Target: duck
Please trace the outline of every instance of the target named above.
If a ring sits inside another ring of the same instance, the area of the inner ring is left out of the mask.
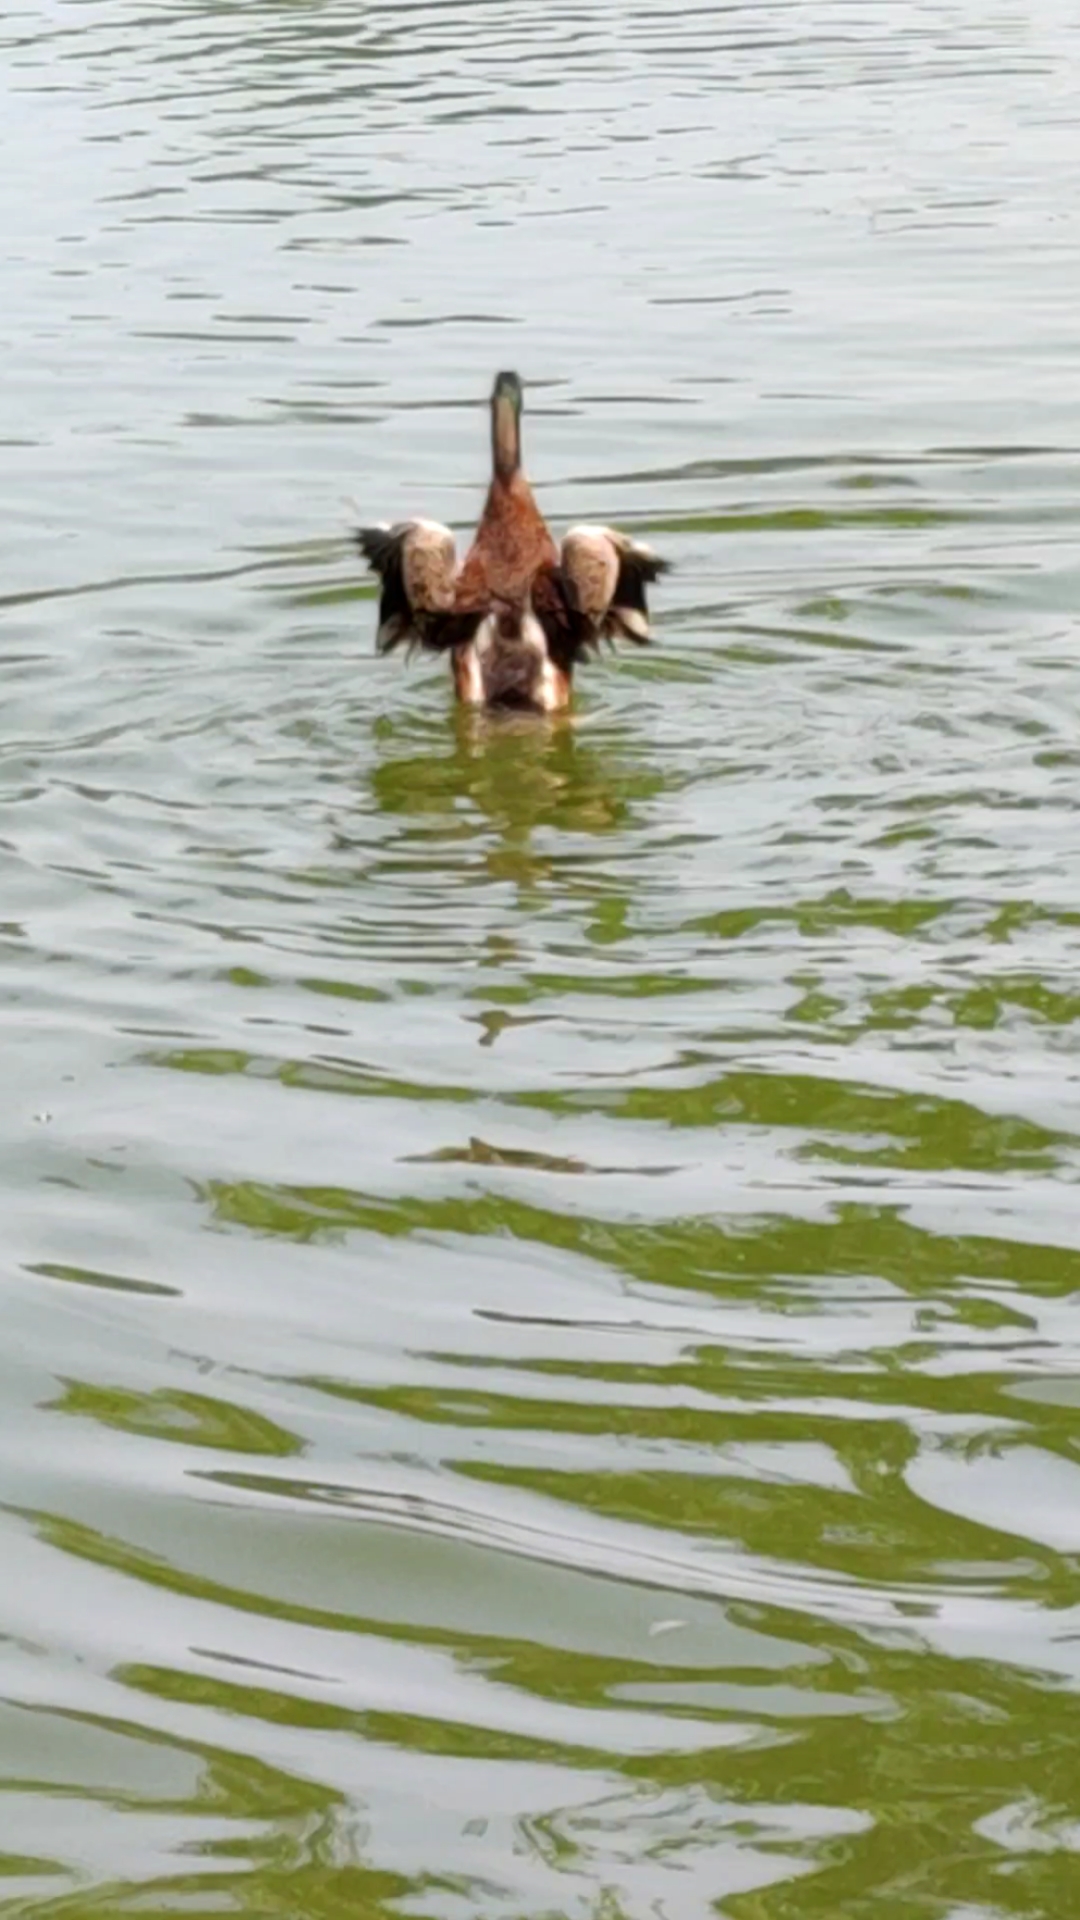
[[[376,647],[380,654],[421,651],[449,657],[456,699],[468,706],[553,713],[570,706],[574,671],[582,659],[622,640],[643,646],[651,639],[646,591],[670,566],[647,546],[608,526],[574,525],[557,544],[536,501],[522,465],[523,384],[515,372],[499,372],[490,399],[492,474],[483,510],[473,541],[460,565],[451,529],[423,518],[356,529],[355,544],[380,583]]]

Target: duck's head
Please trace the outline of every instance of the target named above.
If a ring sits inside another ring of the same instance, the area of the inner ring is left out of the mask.
[[[523,402],[521,381],[515,372],[503,371],[496,376],[491,399],[493,464],[495,475],[503,481],[511,479],[521,466],[521,430],[520,425]]]

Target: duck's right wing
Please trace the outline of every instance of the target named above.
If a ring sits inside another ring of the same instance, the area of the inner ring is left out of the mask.
[[[356,545],[381,582],[377,647],[384,654],[401,645],[443,651],[472,637],[479,615],[461,615],[454,606],[459,564],[451,529],[434,522],[418,519],[391,526],[381,525],[356,530]]]
[[[570,606],[583,624],[582,644],[595,646],[601,639],[626,639],[644,645],[650,638],[646,589],[671,567],[648,547],[609,527],[582,525],[571,528],[564,537],[561,549],[561,569]]]

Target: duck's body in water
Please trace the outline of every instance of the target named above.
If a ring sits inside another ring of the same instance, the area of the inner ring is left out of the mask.
[[[552,712],[568,706],[574,667],[582,655],[620,637],[643,645],[649,637],[645,587],[666,570],[668,563],[614,529],[590,526],[572,528],[558,547],[538,507],[521,464],[522,385],[514,373],[499,374],[491,400],[493,473],[484,510],[472,545],[460,567],[451,530],[425,519],[359,530],[358,548],[381,579],[378,646],[383,653],[401,645],[450,654],[457,698],[474,705]]]

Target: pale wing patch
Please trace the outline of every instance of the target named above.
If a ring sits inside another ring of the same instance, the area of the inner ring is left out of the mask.
[[[619,567],[618,556],[613,542],[607,530],[599,526],[580,525],[569,530],[562,541],[561,560],[563,571],[574,592],[577,609],[599,626],[606,615],[616,589]]]
[[[645,587],[667,570],[669,565],[646,546],[612,528],[584,525],[572,528],[562,540],[561,568],[575,609],[587,622],[592,642],[623,637],[644,645],[650,637]]]
[[[418,611],[448,611],[453,604],[457,565],[456,545],[452,532],[440,524],[418,519],[407,526],[402,543],[402,572],[404,588],[411,607]]]
[[[446,631],[447,617],[452,614],[457,567],[456,545],[450,529],[427,520],[414,520],[390,526],[381,525],[357,530],[356,544],[381,583],[377,645],[382,653],[404,644],[407,650],[419,645],[438,650],[453,642],[455,635]]]

